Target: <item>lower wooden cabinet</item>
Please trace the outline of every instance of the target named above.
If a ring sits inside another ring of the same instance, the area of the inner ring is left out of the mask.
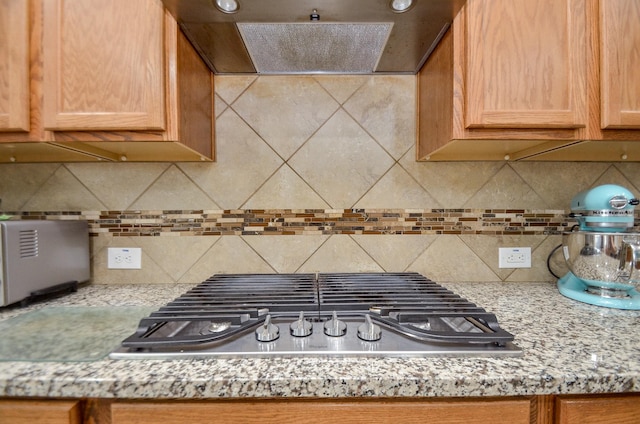
[[[640,396],[604,396],[600,397],[588,396],[561,396],[556,399],[556,418],[555,422],[558,424],[635,424],[640,423]]]
[[[519,424],[640,424],[640,393],[629,394],[557,396],[552,395],[519,397],[415,399],[411,398],[317,399],[239,399],[217,400],[136,400],[93,399],[59,400],[0,399],[0,424],[157,424],[209,423],[312,424],[336,423],[347,424],[363,423],[370,424],[427,423],[450,424]]]
[[[69,401],[45,400],[40,401],[30,400],[0,400],[0,424],[82,424],[82,413],[81,402],[73,400]]]

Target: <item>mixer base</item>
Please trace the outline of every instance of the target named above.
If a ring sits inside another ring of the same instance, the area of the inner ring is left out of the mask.
[[[631,289],[626,292],[627,296],[623,297],[612,297],[604,295],[601,293],[593,293],[588,291],[589,287],[580,279],[570,272],[558,280],[558,288],[561,294],[574,300],[593,305],[618,309],[635,310],[640,310],[640,293],[634,289]]]

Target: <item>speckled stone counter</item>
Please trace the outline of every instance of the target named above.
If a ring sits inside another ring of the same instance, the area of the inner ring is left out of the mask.
[[[443,285],[496,314],[502,327],[516,335],[516,342],[525,352],[519,357],[444,358],[440,357],[410,358],[342,358],[159,360],[116,360],[104,359],[87,362],[0,362],[0,396],[132,398],[319,397],[370,397],[497,396],[623,392],[640,392],[640,312],[614,310],[582,304],[562,297],[552,283],[445,283]],[[0,321],[46,306],[74,305],[89,306],[163,305],[189,289],[188,285],[152,285],[102,286],[90,285],[64,297],[23,308],[0,309]]]

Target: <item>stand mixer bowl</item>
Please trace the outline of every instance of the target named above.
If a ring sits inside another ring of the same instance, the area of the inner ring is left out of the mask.
[[[595,294],[605,297],[626,297],[628,292],[640,285],[640,233],[575,231],[563,233],[563,254],[571,273],[584,282],[589,293]]]

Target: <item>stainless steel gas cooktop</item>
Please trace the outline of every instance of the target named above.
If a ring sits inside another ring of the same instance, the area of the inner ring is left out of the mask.
[[[110,354],[112,359],[152,359],[216,357],[296,356],[315,355],[342,356],[474,356],[521,355],[521,351],[513,342],[514,336],[501,328],[494,315],[417,273],[329,273],[325,274],[217,274],[140,321],[137,331],[122,342],[121,347]]]

